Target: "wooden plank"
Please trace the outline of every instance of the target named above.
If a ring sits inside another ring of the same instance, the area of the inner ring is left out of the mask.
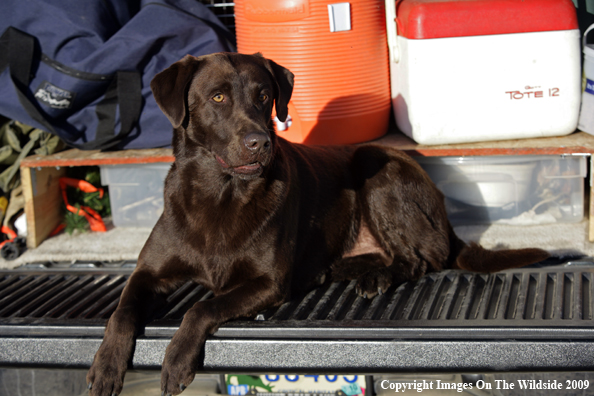
[[[589,187],[586,192],[585,201],[587,198],[587,202],[589,202],[588,208],[588,212],[586,215],[589,220],[589,229],[588,236],[589,242],[594,242],[594,218],[592,217],[594,214],[594,193],[593,189],[594,173],[593,174],[594,168],[594,162],[591,156],[589,163],[590,164],[589,181],[588,185]]]
[[[574,154],[587,154],[594,153],[594,137],[584,132],[577,132],[566,136],[511,140],[442,145],[420,145],[401,133],[389,133],[383,137],[373,142],[398,148],[405,151],[410,155],[435,156],[479,156],[502,155],[551,155]]]
[[[44,240],[48,237],[53,230],[59,225],[63,218],[63,214],[61,209],[62,201],[59,185],[59,177],[66,175],[66,168],[45,167],[41,168],[37,168],[21,167],[21,180],[23,187],[23,192],[25,199],[25,211],[27,222],[27,246],[30,248],[35,248]]]
[[[30,156],[25,158],[21,163],[21,167],[53,167],[76,166],[90,166],[107,165],[130,164],[170,162],[174,160],[172,149],[168,148],[161,148],[157,149],[127,150],[104,152],[96,150],[84,150],[72,149],[46,156]]]
[[[594,153],[594,137],[584,132],[577,132],[567,136],[485,142],[431,146],[418,144],[408,137],[398,131],[391,131],[385,136],[370,143],[388,145],[405,151],[411,155],[434,156],[478,156],[501,155],[557,155],[583,153],[582,154]],[[159,149],[125,150],[104,152],[96,150],[88,151],[73,149],[47,156],[31,156],[24,159],[21,166],[27,167],[87,166],[171,162],[175,159],[171,148],[157,148]]]
[[[594,242],[594,218],[593,220],[592,215],[594,212],[594,195],[592,192],[592,186],[590,186],[589,200],[589,211],[587,215],[589,220],[589,231],[588,236],[589,242]]]

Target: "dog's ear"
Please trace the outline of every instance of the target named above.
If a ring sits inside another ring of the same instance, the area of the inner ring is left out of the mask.
[[[173,64],[169,67],[155,76],[150,85],[157,104],[170,121],[175,129],[181,126],[187,114],[187,108],[186,97],[187,87],[198,68],[200,62],[198,58],[187,54],[183,59]]]
[[[267,59],[268,67],[276,81],[277,87],[277,94],[275,98],[275,104],[277,117],[282,123],[286,120],[288,113],[288,106],[292,93],[294,81],[294,74],[287,69],[279,65],[271,60]]]

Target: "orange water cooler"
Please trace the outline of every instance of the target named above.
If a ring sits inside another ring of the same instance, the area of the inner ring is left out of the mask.
[[[289,108],[290,122],[277,124],[278,135],[294,142],[309,144],[347,144],[373,140],[385,134],[388,127],[391,103],[384,0],[355,0],[343,3],[314,0],[236,0],[235,5],[235,18],[238,52],[243,53],[261,52],[264,56],[291,70],[295,75],[295,85]]]

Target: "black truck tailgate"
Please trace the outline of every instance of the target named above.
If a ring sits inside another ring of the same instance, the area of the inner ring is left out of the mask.
[[[237,320],[226,324],[207,340],[204,352],[204,372],[277,372],[296,373],[323,372],[346,373],[419,372],[561,371],[590,370],[594,369],[594,263],[581,260],[562,265],[519,269],[492,274],[479,274],[452,270],[427,275],[415,283],[406,283],[372,299],[363,299],[356,295],[353,282],[332,283],[316,289],[303,298],[261,313],[255,318]],[[0,366],[88,368],[102,339],[105,323],[117,305],[121,291],[134,267],[134,262],[115,264],[78,263],[72,265],[40,264],[16,270],[0,271]],[[192,282],[188,282],[169,296],[167,307],[145,328],[144,334],[137,341],[133,365],[136,369],[159,369],[169,340],[179,325],[185,311],[197,301],[210,298],[211,292]]]

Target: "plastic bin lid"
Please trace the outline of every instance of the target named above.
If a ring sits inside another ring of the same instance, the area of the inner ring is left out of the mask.
[[[398,34],[409,39],[422,39],[456,37],[520,33],[568,30],[578,29],[576,10],[572,0],[396,0]]]

